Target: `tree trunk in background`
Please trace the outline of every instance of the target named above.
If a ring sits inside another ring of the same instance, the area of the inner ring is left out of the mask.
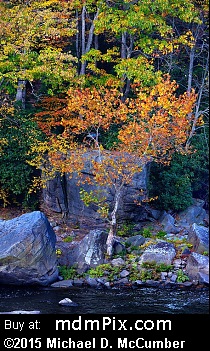
[[[131,57],[131,55],[133,48],[133,38],[131,34],[129,37],[129,47],[127,43],[128,39],[128,34],[127,32],[123,32],[121,38],[121,59],[127,59]],[[123,83],[124,81],[124,86],[122,90],[122,94],[123,94],[121,99],[124,103],[126,99],[127,98],[130,91],[130,80],[125,73],[123,77],[122,78]]]
[[[25,110],[26,104],[26,80],[18,80],[18,85],[16,95],[16,100],[17,102],[21,102],[23,110],[24,108]]]
[[[92,21],[91,25],[89,29],[87,40],[86,39],[86,8],[87,7],[83,6],[81,18],[82,22],[81,29],[81,54],[82,56],[89,52],[93,43],[94,30],[95,26],[94,27],[94,22],[98,17],[99,13],[99,9],[94,16],[94,18]],[[87,62],[88,61],[82,61],[81,64],[80,75],[84,75],[85,73]]]

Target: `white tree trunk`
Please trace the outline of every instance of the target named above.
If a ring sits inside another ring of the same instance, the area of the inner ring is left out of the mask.
[[[133,36],[128,34],[127,32],[123,32],[121,38],[121,58],[123,59],[127,59],[131,57],[131,55],[133,48]],[[127,98],[130,91],[130,79],[124,74],[122,78],[122,82],[124,83],[124,86],[122,90],[122,99],[121,97],[122,102],[125,102],[126,98]],[[127,43],[128,41],[129,43],[129,44]]]
[[[114,237],[116,234],[117,224],[117,220],[116,216],[119,205],[120,198],[121,196],[121,192],[123,184],[122,183],[118,189],[116,189],[115,199],[114,208],[111,214],[111,218],[109,234],[108,235],[106,244],[107,246],[107,254],[110,258],[112,256],[113,252],[113,245]]]
[[[87,7],[83,6],[82,13],[82,34],[81,32],[82,38],[82,55],[90,51],[91,46],[93,43],[94,27],[95,29],[94,22],[98,17],[99,13],[99,8],[97,11],[91,24],[91,28],[90,26],[88,37],[86,43],[86,8]],[[84,75],[85,73],[87,62],[85,61],[81,63],[81,66],[80,75]]]
[[[17,102],[21,102],[22,104],[22,108],[25,109],[26,101],[26,80],[18,80],[18,85],[16,95],[16,100]]]

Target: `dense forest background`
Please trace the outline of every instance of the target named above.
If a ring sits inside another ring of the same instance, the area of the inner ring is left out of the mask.
[[[39,204],[40,175],[48,166],[48,177],[54,173],[80,169],[80,164],[74,160],[64,167],[61,156],[73,150],[78,161],[77,149],[95,148],[99,151],[125,149],[142,157],[150,157],[149,196],[153,199],[152,204],[157,208],[175,211],[183,210],[192,203],[193,197],[204,199],[208,209],[208,125],[208,85],[209,73],[208,0],[199,1],[191,0],[118,0],[114,1],[104,0],[50,0],[46,1],[22,0],[0,0],[0,193],[0,206],[14,205],[35,209]]]

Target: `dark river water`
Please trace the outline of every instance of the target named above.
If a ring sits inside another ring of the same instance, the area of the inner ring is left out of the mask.
[[[97,290],[89,288],[56,289],[52,288],[33,288],[0,286],[0,312],[5,312],[17,310],[38,310],[42,314],[134,314],[209,314],[209,290],[177,290],[146,288],[135,289]],[[73,307],[66,307],[59,305],[59,301],[65,298],[69,298],[79,306]]]

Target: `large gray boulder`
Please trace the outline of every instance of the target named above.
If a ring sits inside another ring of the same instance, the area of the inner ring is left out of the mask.
[[[104,263],[106,251],[106,242],[108,233],[102,230],[96,229],[97,230],[92,230],[80,241],[69,243],[57,243],[57,248],[61,250],[61,255],[59,258],[59,265],[69,266],[67,267],[76,266],[78,273],[86,272],[89,268],[93,268],[103,263]]]
[[[197,281],[204,284],[209,285],[209,257],[207,256],[202,255],[198,253],[193,252],[189,257],[187,263],[186,268],[186,272],[190,279],[193,280]]]
[[[180,230],[180,228],[176,226],[175,225],[175,220],[173,216],[165,211],[164,211],[162,215],[159,219],[160,224],[165,232],[175,234],[179,232]]]
[[[126,242],[131,245],[134,246],[140,246],[144,244],[146,240],[143,236],[139,234],[139,235],[132,236],[128,238]]]
[[[159,243],[152,245],[145,249],[145,250],[141,256],[139,262],[140,265],[144,262],[155,262],[158,264],[163,263],[167,265],[173,264],[171,263],[176,255],[176,252],[173,244],[163,241],[159,242]]]
[[[9,220],[0,220],[0,284],[31,285],[33,284],[45,286],[52,283],[58,279],[57,257],[55,249],[56,237],[54,232],[46,216],[41,211],[35,211],[33,212],[24,214],[16,218]]]
[[[177,218],[177,222],[179,226],[185,227],[189,227],[194,223],[198,224],[199,225],[203,225],[207,216],[207,214],[204,208],[203,208],[205,203],[203,200],[194,198],[193,200],[193,204],[190,206],[185,210],[180,212]]]
[[[195,223],[194,223],[191,228],[188,234],[188,240],[193,246],[193,251],[197,252],[198,253],[203,254],[204,252],[209,253],[209,229],[210,228],[199,225],[198,225]]]

